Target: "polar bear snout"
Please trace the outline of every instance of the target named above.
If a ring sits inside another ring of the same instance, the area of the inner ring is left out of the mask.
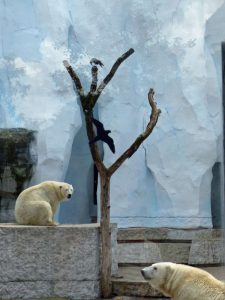
[[[156,277],[159,275],[157,275],[160,270],[159,271],[159,267],[157,263],[155,263],[148,267],[143,268],[141,271],[142,276],[147,280],[152,280]]]
[[[145,270],[143,268],[141,271],[142,276],[145,278]]]
[[[154,268],[150,266],[148,267],[147,267],[141,270],[141,273],[143,277],[147,280],[151,280],[153,275]]]
[[[68,194],[67,197],[69,200],[71,198],[72,194]]]

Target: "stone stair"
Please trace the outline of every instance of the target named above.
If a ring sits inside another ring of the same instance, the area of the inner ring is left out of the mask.
[[[163,297],[158,292],[151,288],[147,282],[141,276],[140,270],[143,266],[147,266],[155,262],[164,261],[169,261],[191,265],[205,269],[221,280],[225,280],[225,270],[222,266],[224,262],[225,250],[223,235],[222,231],[218,229],[196,229],[194,230],[186,229],[150,228],[131,228],[127,229],[119,229],[117,238],[118,244],[118,256],[119,270],[117,276],[112,278],[113,290],[113,294],[118,296],[139,297],[148,297],[149,299]]]

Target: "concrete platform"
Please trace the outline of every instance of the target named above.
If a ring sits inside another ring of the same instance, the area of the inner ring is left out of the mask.
[[[74,300],[81,299],[95,299],[100,297],[100,284],[99,280],[100,264],[100,224],[76,225],[42,226],[25,226],[14,224],[0,224],[0,300],[7,300],[15,299],[25,300],[38,299],[42,300],[47,299],[51,300],[66,299]],[[116,228],[112,225],[112,245],[116,245]],[[116,258],[113,258],[113,269],[117,269],[117,263]]]

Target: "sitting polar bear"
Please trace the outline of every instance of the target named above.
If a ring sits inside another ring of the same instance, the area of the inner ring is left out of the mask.
[[[50,181],[46,181],[36,185],[28,188],[21,192],[18,197],[16,201],[15,208],[15,217],[18,224],[27,225],[58,225],[54,221],[54,215],[60,202],[67,199],[71,198],[73,192],[73,188],[70,184],[62,182]]]
[[[166,296],[168,296],[175,300],[225,300],[225,283],[218,280],[206,271],[193,267],[184,265],[167,262],[160,262],[152,265],[141,270],[143,276],[153,287],[161,292]]]

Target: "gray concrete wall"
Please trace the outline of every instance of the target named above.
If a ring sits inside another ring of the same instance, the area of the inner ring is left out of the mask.
[[[55,227],[27,226],[0,224],[0,299],[39,299],[49,297],[58,297],[74,299],[94,299],[99,297],[99,281],[100,259],[99,243],[100,239],[99,232],[99,224],[79,225],[63,225]],[[116,259],[114,256],[113,261],[114,265],[112,270],[116,271]],[[111,234],[115,238],[115,233]],[[114,232],[115,225],[112,230]]]
[[[118,232],[118,263],[122,265],[133,264],[149,265],[156,262],[163,261],[169,261],[193,265],[217,265],[224,264],[224,241],[223,230],[217,229],[196,229],[192,230],[188,229],[153,228],[152,228],[131,228],[127,229],[120,229]]]

